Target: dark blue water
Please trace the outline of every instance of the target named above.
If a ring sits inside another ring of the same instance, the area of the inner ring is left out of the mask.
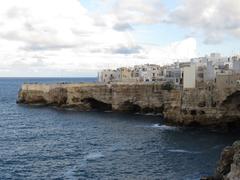
[[[216,165],[220,152],[224,146],[229,145],[240,136],[236,134],[231,134],[212,132],[205,130],[176,128],[163,125],[160,117],[137,115],[121,114],[105,112],[81,112],[67,111],[51,108],[29,107],[15,104],[17,93],[20,86],[23,82],[45,82],[49,83],[60,82],[68,82],[95,81],[93,79],[8,79],[0,79],[0,179],[102,179],[164,179],[175,180],[198,179],[203,175],[207,175],[212,174]]]

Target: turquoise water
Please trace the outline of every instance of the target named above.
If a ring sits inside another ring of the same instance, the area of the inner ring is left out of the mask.
[[[48,83],[61,82],[92,82],[96,80],[90,78],[72,79],[57,79],[43,78],[27,79],[1,78],[0,84],[0,179],[68,179],[72,180],[77,179],[165,179],[175,180],[198,179],[204,175],[212,175],[222,148],[230,144],[239,137],[239,134],[224,133],[214,132],[207,130],[171,127],[164,125],[160,117],[141,115],[112,113],[110,112],[81,112],[62,110],[54,108],[32,107],[16,104],[17,93],[20,87],[23,82],[44,82]]]

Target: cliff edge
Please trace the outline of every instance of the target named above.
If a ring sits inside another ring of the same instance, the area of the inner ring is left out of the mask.
[[[221,154],[220,159],[218,163],[216,171],[214,176],[210,177],[204,177],[200,180],[239,180],[240,178],[240,141],[235,141],[232,146],[225,147]]]
[[[127,84],[121,83],[111,84],[81,83],[79,84],[23,84],[19,92],[17,102],[23,104],[37,104],[62,107],[65,108],[74,108],[81,111],[100,110],[111,111],[153,113],[162,114],[167,121],[172,124],[194,126],[217,126],[234,127],[240,123],[240,89],[239,87],[218,90],[211,87],[207,87],[200,89],[170,90],[164,90],[161,84],[155,84],[139,83]]]

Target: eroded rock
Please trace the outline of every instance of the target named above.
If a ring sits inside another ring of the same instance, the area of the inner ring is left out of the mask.
[[[214,176],[210,177],[204,177],[200,179],[205,180],[239,180],[240,178],[240,141],[236,141],[232,146],[225,147],[221,154],[220,159],[217,166],[216,171]]]
[[[199,126],[220,126],[226,129],[236,127],[240,122],[240,93],[239,89],[224,89],[220,90],[214,89],[197,89],[175,90],[163,90],[161,84],[132,83],[128,84],[121,83],[111,84],[90,84],[85,83],[81,84],[54,84],[50,85],[44,84],[24,84],[19,92],[17,103],[34,104],[40,104],[51,105],[68,108],[67,107],[75,108],[78,110],[89,111],[94,109],[103,110],[107,110],[129,112],[151,113],[162,114],[167,122],[174,125]]]

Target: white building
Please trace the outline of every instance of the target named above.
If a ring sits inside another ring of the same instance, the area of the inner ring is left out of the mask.
[[[240,73],[240,57],[239,56],[235,56],[233,57],[232,58],[232,70],[237,73]]]
[[[169,66],[164,66],[162,67],[158,65],[152,64],[138,65],[133,68],[127,68],[125,67],[114,70],[104,70],[98,74],[99,82],[107,83],[112,82],[171,82],[175,85],[181,87],[183,84],[183,88],[200,88],[204,86],[206,82],[211,81],[215,81],[218,74],[240,73],[240,56],[227,57],[223,57],[218,53],[212,53],[208,56],[191,59],[191,61],[181,63],[177,62]]]
[[[204,57],[200,57],[191,59],[191,63],[194,64],[198,63],[202,64],[206,64],[208,60],[208,57],[206,56]]]
[[[173,66],[170,66],[164,69],[164,71],[165,81],[170,82],[171,82],[176,85],[179,85],[181,80],[181,68],[180,70],[179,65],[174,64]]]
[[[152,64],[144,64],[146,65],[134,66],[134,75],[139,81],[148,82],[152,82],[159,81],[162,77],[163,79],[163,72],[162,68],[158,65]]]
[[[106,69],[107,70],[103,70],[99,73],[98,74],[98,82],[107,83],[111,82],[115,79],[117,78],[116,70]]]
[[[196,65],[194,64],[192,64],[188,67],[184,67],[183,70],[183,87],[184,89],[191,88],[196,88]]]
[[[113,70],[109,69],[103,70],[99,73],[98,74],[98,81],[103,83],[118,82],[126,82],[135,81],[135,79],[133,77],[133,70],[129,68],[123,67],[121,68],[117,68],[119,69]]]
[[[118,68],[116,71],[116,78],[113,80],[121,82],[126,82],[135,81],[135,79],[133,77],[133,70],[131,68],[121,67],[123,68]]]
[[[230,61],[229,60],[227,57],[221,57],[221,54],[219,53],[211,53],[209,57],[208,56],[208,61],[212,61],[212,62],[215,67],[219,66],[223,66]]]
[[[216,77],[216,73],[214,65],[213,67],[213,62],[212,61],[208,61],[206,67],[204,74],[204,81],[210,81],[215,79]]]

